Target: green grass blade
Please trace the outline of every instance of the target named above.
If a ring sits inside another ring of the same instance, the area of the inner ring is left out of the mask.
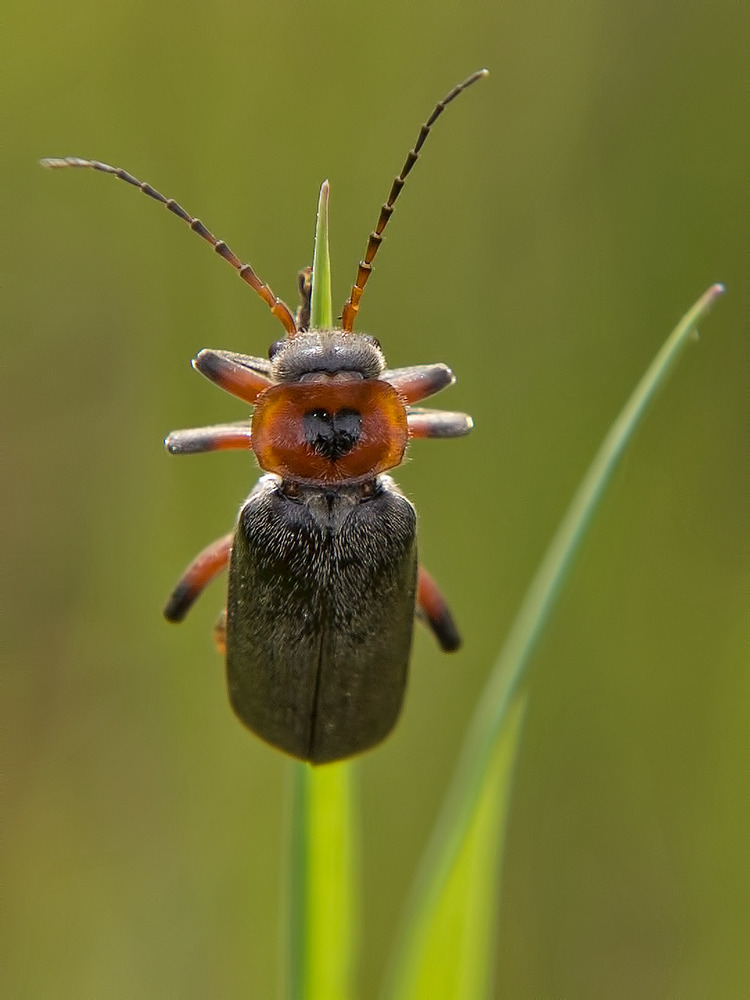
[[[487,764],[485,780],[450,866],[441,870],[441,876],[426,883],[420,902],[420,910],[408,936],[409,947],[402,954],[394,981],[385,991],[384,997],[463,1000],[475,1000],[490,995],[492,967],[489,957],[494,953],[501,860],[514,766],[524,717],[525,700],[523,696],[515,700],[500,738],[496,741]]]
[[[498,756],[503,745],[507,761],[511,761],[520,732],[519,688],[535,645],[549,617],[557,595],[614,468],[655,393],[678,358],[698,323],[724,288],[714,284],[688,312],[664,344],[612,426],[579,487],[537,571],[486,686],[471,725],[453,781],[418,875],[391,976],[384,997],[402,1000],[432,1000],[433,996],[470,997],[469,993],[435,993],[429,971],[439,967],[443,981],[472,984],[488,982],[494,926],[484,930],[485,948],[466,948],[460,939],[453,941],[440,928],[447,908],[457,909],[456,886],[488,797],[494,794],[501,800],[493,822],[502,830],[508,801],[508,782],[512,768],[506,767],[498,780]],[[489,865],[487,878],[464,878],[463,919],[468,921],[474,913],[486,915],[493,913],[490,897],[496,895],[495,865]]]
[[[356,945],[355,882],[355,863],[351,813],[351,763],[343,763],[317,767],[294,763],[293,785],[291,857],[291,883],[288,952],[288,995],[291,1000],[348,1000],[353,997],[352,972]]]
[[[326,179],[321,186],[319,197],[312,270],[311,329],[331,329],[333,325],[333,318],[330,259],[328,229],[328,214],[329,184]]]

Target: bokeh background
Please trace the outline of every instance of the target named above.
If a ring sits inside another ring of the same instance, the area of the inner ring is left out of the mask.
[[[169,429],[242,418],[243,406],[190,371],[189,359],[204,346],[261,354],[281,330],[258,299],[179,222],[119,181],[83,172],[43,173],[39,156],[82,155],[124,166],[197,213],[292,304],[297,269],[309,262],[318,184],[330,178],[335,302],[342,304],[382,199],[434,101],[479,66],[492,71],[441,119],[402,197],[360,312],[359,328],[378,335],[393,365],[445,360],[460,380],[437,404],[472,412],[477,426],[469,440],[417,443],[397,478],[420,509],[422,558],[442,584],[465,634],[464,650],[446,658],[420,629],[405,712],[394,737],[360,762],[364,924],[359,997],[375,997],[405,893],[448,781],[473,706],[537,561],[604,432],[674,323],[712,281],[728,287],[623,461],[534,663],[504,868],[497,998],[738,998],[750,995],[750,724],[748,672],[748,320],[750,300],[750,6],[732,0],[572,2],[322,2],[106,3],[35,0],[6,10],[4,31],[2,188],[6,470],[3,477],[5,827],[2,995],[15,998],[272,998],[280,995],[279,930],[283,914],[288,762],[243,730],[231,715],[211,634],[223,588],[214,584],[180,628],[164,624],[159,609],[182,568],[203,545],[227,530],[258,473],[242,454],[167,458],[160,442]]]

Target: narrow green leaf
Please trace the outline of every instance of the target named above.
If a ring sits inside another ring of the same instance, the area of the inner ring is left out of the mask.
[[[571,503],[530,586],[480,700],[453,781],[414,886],[414,890],[391,976],[384,997],[402,1000],[426,1000],[437,995],[467,997],[469,993],[436,992],[430,971],[439,968],[442,979],[453,984],[476,984],[489,982],[490,951],[448,946],[439,926],[447,909],[458,910],[456,887],[488,796],[497,795],[500,800],[494,822],[501,829],[508,804],[508,779],[498,784],[498,756],[502,745],[509,761],[520,732],[519,688],[538,638],[548,620],[559,590],[614,468],[655,393],[682,352],[697,324],[724,289],[715,284],[697,301],[668,338],[609,431]],[[466,879],[463,915],[469,921],[474,911],[485,918],[494,911],[485,895],[497,892],[494,878],[485,881]],[[494,921],[491,916],[486,941],[494,939]],[[498,864],[501,840],[498,836]]]
[[[493,963],[491,957],[496,949],[497,904],[499,899],[500,868],[514,767],[525,710],[525,697],[514,701],[501,736],[496,742],[487,764],[486,778],[451,865],[441,872],[441,878],[430,880],[409,936],[410,946],[403,956],[393,985],[386,990],[385,996],[426,1000],[445,997],[451,1000],[476,1000],[489,995]]]
[[[348,1000],[353,996],[352,975],[356,945],[355,880],[356,882],[351,794],[351,763],[342,763],[315,767],[294,762],[293,784],[288,972],[288,995],[291,1000]]]
[[[333,325],[333,316],[331,282],[331,273],[328,230],[328,212],[329,184],[326,179],[321,186],[319,197],[312,269],[311,329],[331,329]]]

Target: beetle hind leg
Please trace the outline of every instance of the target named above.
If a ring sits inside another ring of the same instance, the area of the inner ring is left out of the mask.
[[[418,571],[417,594],[417,614],[428,626],[435,636],[443,651],[448,652],[456,651],[461,646],[461,638],[452,615],[445,600],[435,582],[427,571],[420,565]]]
[[[233,532],[218,539],[205,548],[189,565],[178,582],[168,600],[164,609],[164,616],[169,621],[178,622],[184,619],[192,605],[211,580],[228,565],[234,534]]]
[[[227,612],[225,607],[221,613],[214,627],[213,634],[214,641],[221,656],[226,657]]]

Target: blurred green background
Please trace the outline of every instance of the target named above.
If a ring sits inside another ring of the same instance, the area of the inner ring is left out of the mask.
[[[436,404],[473,413],[477,429],[466,441],[416,443],[397,478],[421,512],[421,555],[446,592],[466,638],[460,654],[443,658],[429,635],[418,631],[405,713],[393,738],[360,761],[364,917],[359,997],[374,998],[404,895],[448,781],[472,707],[535,566],[594,450],[636,381],[679,317],[713,280],[729,288],[666,388],[619,470],[534,664],[504,869],[497,998],[738,998],[750,995],[750,724],[748,670],[748,308],[750,304],[750,6],[737,2],[483,2],[161,3],[32,2],[6,10],[2,73],[5,123],[2,162],[6,444],[4,540],[5,806],[2,995],[15,998],[276,998],[281,989],[278,937],[283,911],[288,762],[243,730],[231,715],[210,633],[223,597],[215,584],[180,628],[163,623],[160,607],[184,565],[205,544],[227,530],[258,472],[239,454],[168,459],[160,441],[170,429],[244,417],[243,406],[190,371],[189,360],[204,346],[261,354],[281,330],[259,300],[179,222],[119,181],[83,172],[43,173],[39,156],[82,155],[125,166],[198,215],[292,304],[297,269],[309,262],[318,184],[330,178],[334,301],[342,305],[381,202],[430,108],[452,85],[485,64],[492,72],[444,115],[402,197],[360,312],[359,329],[378,334],[392,365],[445,360],[460,379]]]

